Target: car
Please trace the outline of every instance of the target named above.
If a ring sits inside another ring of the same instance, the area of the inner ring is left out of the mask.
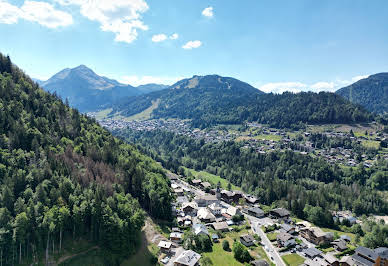
[[[272,261],[273,260],[274,260],[272,256],[270,257]]]
[[[171,257],[166,256],[166,257],[161,260],[161,261],[163,264],[167,264],[169,262],[170,258]]]

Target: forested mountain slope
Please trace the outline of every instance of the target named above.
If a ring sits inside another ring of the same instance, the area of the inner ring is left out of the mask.
[[[249,121],[255,121],[279,128],[299,127],[305,123],[346,123],[370,121],[373,117],[361,107],[352,103],[333,93],[300,93],[266,94],[243,82],[233,79],[213,75],[211,76],[195,77],[183,80],[175,84],[168,89],[144,95],[128,98],[113,108],[110,117],[115,115],[130,116],[142,112],[157,102],[158,104],[151,114],[152,118],[170,118],[191,119],[193,126],[202,128],[218,124],[237,124]]]
[[[388,73],[381,73],[372,75],[367,78],[360,80],[353,84],[349,86],[339,89],[336,93],[346,98],[352,102],[359,104],[363,106],[368,110],[372,112],[379,113],[384,113],[388,112]]]
[[[41,258],[45,250],[49,256],[53,249],[60,250],[64,236],[83,237],[98,244],[103,252],[106,265],[113,265],[134,252],[139,239],[139,233],[144,222],[144,209],[157,218],[169,219],[171,214],[170,208],[171,198],[169,183],[161,167],[149,158],[141,154],[136,148],[117,139],[95,122],[66,105],[55,96],[45,92],[18,68],[12,64],[10,59],[0,54],[0,250],[2,255],[0,259],[3,265],[17,264],[21,260],[36,257]]]
[[[300,218],[306,219],[304,212],[305,206],[310,205],[320,209],[322,213],[321,219],[313,223],[327,227],[333,225],[333,220],[329,210],[352,210],[358,215],[374,213],[388,214],[388,201],[376,190],[385,188],[374,184],[377,176],[387,176],[388,170],[388,162],[382,159],[378,161],[376,165],[368,169],[363,167],[353,168],[342,168],[336,164],[330,164],[323,159],[289,151],[275,151],[265,154],[261,154],[250,148],[243,148],[244,144],[232,141],[228,142],[210,143],[165,131],[158,130],[152,131],[135,131],[128,129],[122,129],[112,132],[133,143],[137,143],[142,150],[158,161],[162,162],[164,167],[180,174],[184,173],[182,166],[199,171],[203,170],[219,176],[240,187],[246,192],[253,194],[263,203],[269,205],[276,201],[289,209]]]

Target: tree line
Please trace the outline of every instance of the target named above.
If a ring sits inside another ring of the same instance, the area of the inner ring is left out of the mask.
[[[71,108],[54,94],[46,93],[34,82],[11,62],[10,58],[0,54],[0,262],[4,265],[17,264],[24,260],[37,260],[45,256],[47,264],[53,255],[62,249],[64,239],[73,238],[83,238],[96,243],[104,254],[105,263],[115,265],[135,251],[140,239],[139,233],[144,222],[145,210],[152,216],[159,219],[171,219],[171,203],[172,197],[169,186],[169,181],[161,167],[151,159],[141,153],[134,147],[114,137],[93,120]]]

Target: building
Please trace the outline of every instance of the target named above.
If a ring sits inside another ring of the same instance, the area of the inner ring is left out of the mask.
[[[226,190],[221,190],[221,199],[227,202],[232,202],[233,200],[234,193],[230,191]]]
[[[209,234],[208,230],[205,225],[201,224],[194,224],[193,226],[193,230],[195,235],[209,235]]]
[[[328,265],[335,266],[339,266],[340,264],[339,258],[338,260],[334,255],[330,254],[325,254],[324,256],[324,260],[326,261]]]
[[[303,252],[307,258],[314,259],[316,257],[321,257],[323,253],[322,251],[315,248],[308,248],[303,251]]]
[[[204,194],[206,195],[196,196],[194,199],[194,200],[198,205],[200,207],[205,207],[214,203],[218,203],[219,201],[216,196],[209,194]]]
[[[198,212],[198,219],[202,221],[203,222],[208,223],[215,222],[216,218],[207,208],[201,208]]]
[[[264,211],[257,207],[250,207],[252,208],[248,208],[247,213],[248,211],[248,214],[255,217],[260,218],[264,217]]]
[[[270,214],[273,218],[285,220],[288,220],[290,216],[290,212],[287,210],[283,208],[277,208],[272,210],[271,209]]]
[[[248,204],[253,205],[259,202],[259,201],[256,197],[249,195],[245,195],[244,197],[245,199]]]
[[[211,239],[212,237],[212,241],[216,243],[217,242],[219,242],[219,238],[218,234],[214,234],[216,233],[212,234]]]
[[[179,232],[174,232],[170,233],[170,240],[176,243],[181,243],[183,239],[183,233]]]
[[[281,226],[280,231],[290,234],[294,234],[295,232],[295,227],[289,224],[284,223],[280,225],[280,228]]]
[[[218,204],[220,203],[214,203],[210,204],[207,208],[216,216],[222,215],[221,214],[222,207]]]
[[[334,240],[334,241],[330,243],[337,251],[343,251],[347,249],[348,248],[347,246],[347,242],[345,240],[341,239],[338,239]]]
[[[226,214],[228,214],[228,215],[233,217],[233,216],[237,215],[241,215],[242,214],[240,210],[237,208],[233,206],[231,206],[226,210]]]
[[[158,245],[159,249],[160,247],[161,252],[165,253],[169,253],[171,251],[172,243],[167,241],[160,241]]]
[[[254,240],[253,236],[252,236],[248,234],[240,236],[240,242],[244,245],[248,247],[254,245]]]
[[[199,179],[194,179],[190,182],[195,186],[198,186],[203,182]]]
[[[181,188],[176,188],[175,190],[174,188],[174,193],[178,196],[183,196],[184,194],[184,190]]]
[[[214,230],[225,232],[229,231],[229,227],[227,223],[225,222],[216,222],[218,223],[214,223],[210,225],[212,226]]]
[[[388,266],[388,248],[386,247],[380,247],[375,249],[374,248],[374,252],[380,256],[381,258],[381,265]]]
[[[352,255],[352,259],[357,263],[362,265],[371,266],[380,266],[381,264],[381,257],[375,251],[365,247],[361,246],[360,246],[354,251],[356,252]]]
[[[277,236],[277,242],[280,247],[288,247],[296,245],[296,244],[295,240],[291,234],[283,232],[280,232]]]
[[[300,231],[300,235],[310,242],[315,244],[318,245],[323,244],[327,244],[334,240],[332,239],[334,238],[333,233],[329,232],[323,232],[320,228],[316,227],[312,227],[308,228],[302,228]]]
[[[206,189],[211,187],[211,184],[208,182],[202,182],[200,185],[201,188],[205,190]]]
[[[199,265],[199,261],[201,257],[201,255],[191,250],[187,250],[183,252],[182,252],[180,256],[174,261],[174,266],[194,266]]]
[[[186,214],[184,215],[196,216],[197,214],[198,208],[198,204],[195,202],[184,202],[182,205],[182,211]]]

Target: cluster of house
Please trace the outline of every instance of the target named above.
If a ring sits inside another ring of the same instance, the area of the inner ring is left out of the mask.
[[[306,250],[305,254],[308,259],[304,262],[303,266],[326,266],[330,265],[337,266],[388,266],[388,248],[384,247],[377,248],[373,250],[362,246],[359,246],[355,251],[353,255],[349,256],[344,256],[340,259],[331,254],[323,254],[323,252],[315,248],[310,248]]]

